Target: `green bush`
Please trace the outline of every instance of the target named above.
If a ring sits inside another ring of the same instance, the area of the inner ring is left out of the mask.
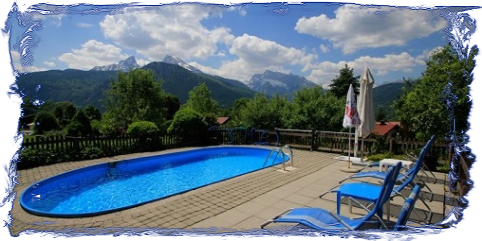
[[[128,126],[127,133],[132,135],[139,136],[147,136],[155,134],[159,132],[159,129],[155,123],[147,121],[136,121],[138,122],[134,122]]]
[[[24,149],[20,151],[19,150],[19,154],[17,168],[20,169],[25,169],[57,163],[61,161],[61,154],[55,152],[50,150],[40,149]]]
[[[79,110],[74,116],[71,121],[67,126],[67,131],[66,131],[68,136],[87,136],[93,133],[89,118],[85,113],[83,110]]]
[[[41,111],[42,112],[38,112],[34,120],[35,125],[34,126],[34,130],[35,134],[41,135],[48,131],[57,130],[61,129],[58,119],[51,112]]]
[[[406,159],[404,155],[395,155],[391,153],[380,153],[376,154],[373,154],[369,156],[368,155],[368,160],[371,161],[377,162],[383,159],[393,159],[404,160]]]
[[[131,123],[126,132],[131,135],[139,138],[132,148],[136,151],[152,151],[156,150],[159,145],[160,145],[158,135],[159,129],[155,123],[147,121],[140,121]]]
[[[168,129],[168,133],[173,133],[180,136],[182,138],[187,140],[191,139],[195,139],[200,135],[198,135],[200,130],[204,130],[208,127],[206,123],[203,119],[203,116],[191,108],[189,107],[183,107],[176,113]]]
[[[83,148],[82,149],[80,152],[80,159],[93,159],[100,158],[105,156],[104,152],[98,147],[94,146],[87,146]]]

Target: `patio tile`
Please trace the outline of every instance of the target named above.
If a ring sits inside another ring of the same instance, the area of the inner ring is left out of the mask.
[[[29,228],[36,230],[57,229],[78,230],[82,227],[92,228],[101,230],[112,227],[136,228],[141,230],[147,227],[200,229],[220,233],[236,232],[232,228],[243,230],[256,229],[267,220],[291,208],[307,206],[324,208],[330,211],[336,211],[336,197],[335,193],[328,193],[321,198],[317,196],[333,187],[342,179],[352,174],[339,171],[348,164],[332,159],[337,154],[294,150],[296,168],[289,168],[289,172],[279,173],[279,167],[270,168],[211,185],[134,208],[122,211],[90,218],[79,218],[67,219],[40,217],[25,212],[19,205],[18,198],[14,203],[12,211],[13,224],[10,229],[13,236]],[[15,191],[20,192],[34,182],[54,174],[98,163],[126,158],[178,151],[186,149],[179,149],[150,153],[140,153],[133,155],[126,155],[80,162],[54,164],[50,166],[20,171],[18,180],[20,185],[16,186]],[[435,173],[439,179],[436,185],[428,180],[427,185],[438,194],[438,199],[427,203],[436,213],[442,213],[445,194],[445,174]],[[400,198],[396,198],[393,202],[393,211],[404,201]],[[56,222],[47,226],[31,225],[35,223],[46,222]],[[416,208],[422,210],[426,208],[418,201]],[[354,215],[365,212],[360,209],[354,208]],[[344,203],[342,213],[346,214],[348,209]],[[440,220],[444,214],[437,214]],[[271,226],[286,226],[276,224]]]

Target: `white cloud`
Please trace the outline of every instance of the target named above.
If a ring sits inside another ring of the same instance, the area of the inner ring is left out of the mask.
[[[212,17],[218,17],[222,15],[222,10],[227,7],[209,5],[193,4],[178,4],[152,8],[147,10],[143,9],[131,9],[124,14],[110,15],[106,16],[100,25],[105,37],[112,39],[119,46],[132,49],[145,56],[151,61],[159,60],[163,59],[166,54],[175,55],[187,61],[194,57],[199,58],[206,58],[218,52],[218,44],[228,44],[235,38],[230,33],[230,29],[222,27],[212,29],[208,29],[201,24],[201,20]]]
[[[54,62],[50,61],[44,61],[44,64],[50,67],[55,67],[56,65]]]
[[[432,11],[420,10],[411,10],[404,8],[385,7],[375,8],[369,8],[357,5],[345,5],[336,10],[335,14],[335,18],[330,18],[324,14],[314,17],[299,19],[295,28],[298,32],[312,35],[319,38],[331,41],[335,48],[341,48],[344,53],[352,53],[359,49],[366,48],[373,48],[391,46],[404,46],[409,40],[425,37],[433,33],[438,32],[448,26],[446,20],[440,16],[432,15]],[[375,14],[377,12],[385,14]],[[379,18],[383,15],[383,19]]]
[[[77,22],[77,27],[82,28],[91,28],[95,26],[92,24],[80,22],[78,24]]]
[[[425,66],[426,55],[424,54],[417,56],[412,56],[406,52],[403,52],[399,54],[388,54],[381,57],[362,56],[352,61],[341,61],[337,63],[327,61],[311,65],[305,69],[312,73],[306,78],[318,84],[328,84],[339,74],[339,70],[345,67],[345,63],[350,68],[354,68],[354,75],[359,75],[365,67],[369,67],[374,75],[383,76],[393,71],[402,71],[408,73],[412,72],[415,67]]]
[[[67,64],[69,68],[82,69],[86,70],[98,66],[106,65],[119,62],[119,61],[127,58],[127,55],[121,53],[121,49],[113,45],[107,44],[94,40],[90,40],[82,45],[80,49],[72,49],[72,52],[62,54],[58,59],[63,62]]]
[[[323,44],[322,43],[319,47],[322,52],[324,53],[328,53],[329,52],[329,48],[325,45]]]
[[[21,55],[16,51],[10,51],[10,54],[12,62],[11,62],[14,69],[20,73],[28,73],[33,72],[44,71],[47,69],[37,67],[32,65],[28,66],[22,66],[20,59],[21,59]]]
[[[246,82],[255,74],[263,73],[265,70],[269,70],[289,73],[288,67],[296,65],[304,66],[309,64],[316,56],[312,54],[308,54],[301,50],[284,46],[272,41],[261,39],[255,36],[245,34],[233,40],[229,53],[238,57],[236,60],[223,62],[220,68],[216,69],[196,64],[192,65],[207,73],[219,75],[229,78],[231,78]]]

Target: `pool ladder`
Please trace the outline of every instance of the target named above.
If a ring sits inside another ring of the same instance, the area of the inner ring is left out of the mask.
[[[282,163],[283,165],[283,170],[286,171],[286,164],[285,157],[289,157],[288,158],[291,162],[291,166],[294,167],[294,158],[292,150],[288,145],[286,145],[282,147],[277,147],[272,150],[271,151],[268,155],[263,165],[264,166],[266,166],[267,163],[273,153],[276,153],[274,160],[281,154],[283,159]],[[289,153],[285,153],[282,149],[286,149],[290,152]]]

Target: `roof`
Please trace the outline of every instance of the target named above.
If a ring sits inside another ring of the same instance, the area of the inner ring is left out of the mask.
[[[384,136],[388,134],[391,131],[396,128],[399,128],[400,126],[400,122],[387,122],[389,121],[383,123],[379,122],[376,122],[375,126],[375,130],[372,132],[376,135],[379,135]]]
[[[217,122],[219,125],[223,125],[224,124],[228,121],[229,121],[230,118],[228,117],[217,117]]]

